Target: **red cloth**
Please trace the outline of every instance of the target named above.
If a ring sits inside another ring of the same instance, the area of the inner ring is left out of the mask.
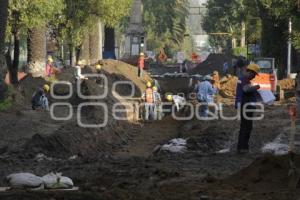
[[[144,69],[145,64],[145,60],[143,56],[140,56],[138,62],[138,66],[139,68]]]

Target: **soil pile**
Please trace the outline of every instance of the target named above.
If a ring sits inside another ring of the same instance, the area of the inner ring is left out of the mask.
[[[278,82],[278,86],[279,84],[281,88],[283,90],[290,90],[294,89],[295,85],[295,80],[293,79],[282,79],[284,80],[279,80]]]
[[[72,118],[68,121],[58,121],[52,120],[50,116],[43,116],[43,122],[51,127],[54,130],[44,132],[43,129],[32,137],[25,145],[25,151],[27,155],[34,156],[38,153],[42,153],[48,156],[57,157],[67,157],[73,155],[89,155],[104,152],[109,153],[127,143],[131,136],[139,131],[140,126],[127,121],[120,121],[116,120],[112,112],[115,104],[119,104],[118,109],[125,108],[123,103],[133,103],[133,101],[128,101],[115,94],[112,89],[115,81],[129,81],[133,83],[134,87],[134,97],[140,97],[142,92],[145,88],[145,81],[151,79],[146,73],[143,80],[137,78],[137,69],[133,66],[118,61],[106,60],[103,63],[103,67],[100,73],[107,78],[107,84],[108,92],[107,96],[101,99],[88,100],[79,98],[76,87],[74,76],[74,68],[67,69],[56,77],[62,81],[69,81],[72,85],[74,89],[74,93],[70,99],[64,100],[57,100],[50,98],[50,102],[66,102],[71,103],[74,114]],[[21,82],[20,86],[22,93],[27,105],[30,105],[31,96],[37,87],[41,87],[45,83],[45,79],[28,77]],[[94,95],[98,96],[105,93],[105,87],[99,83],[97,78],[93,77],[86,80],[81,84],[81,90],[83,95],[87,96]],[[115,91],[121,95],[129,95],[132,90],[131,85],[121,85],[116,87]],[[68,87],[61,85],[57,85],[54,89],[55,95],[64,95],[69,93]],[[55,116],[66,117],[70,111],[59,107],[54,110]],[[80,119],[75,115],[79,112],[77,110],[81,103],[95,103],[105,105],[107,109],[98,105],[90,105],[82,107]],[[78,120],[87,125],[92,124],[100,124],[107,122],[103,127],[93,128],[86,128],[78,125]],[[96,70],[92,67],[85,67],[82,74],[97,74]],[[121,113],[114,113],[119,117],[128,119],[131,113]]]
[[[236,95],[236,87],[238,79],[237,77],[229,75],[227,75],[227,76],[221,79],[220,82],[220,88],[219,93],[222,97],[227,98],[234,98]]]
[[[223,65],[224,63],[229,61],[229,58],[223,54],[210,54],[206,60],[197,66],[193,69],[189,71],[189,74],[193,75],[196,74],[205,75],[213,73],[213,71],[223,72]]]

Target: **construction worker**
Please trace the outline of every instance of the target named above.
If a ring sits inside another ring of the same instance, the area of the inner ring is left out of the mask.
[[[261,88],[260,87],[259,85],[252,86],[251,84],[251,80],[253,80],[258,74],[260,70],[259,66],[255,64],[251,64],[247,66],[246,70],[241,78],[239,78],[237,86],[237,92],[236,105],[241,108],[241,120],[239,136],[238,141],[238,145],[237,147],[238,153],[247,153],[249,150],[249,141],[251,133],[253,126],[253,120],[249,118],[253,118],[254,110],[257,108],[252,104],[257,101],[256,96],[258,95],[257,91]]]
[[[145,120],[147,121],[149,120],[149,116],[151,116],[151,118],[154,118],[154,96],[152,86],[152,84],[149,80],[146,84],[147,88],[145,92],[143,93],[142,98],[144,102],[145,108]]]
[[[49,110],[49,104],[47,96],[46,98],[46,93],[48,93],[50,89],[50,86],[46,84],[42,87],[44,88],[40,88],[33,94],[31,102],[32,104],[32,109],[34,110],[39,107],[40,107],[45,110]]]
[[[96,64],[95,67],[97,74],[101,74],[102,72],[101,73],[102,66],[100,64]],[[103,81],[101,77],[97,77],[96,79],[96,83],[100,85],[104,82]]]
[[[53,67],[54,69],[53,62],[52,56],[48,56],[46,66],[46,76],[50,77],[53,73]]]
[[[75,74],[75,78],[78,80],[83,80],[88,79],[84,76],[83,76],[81,71],[84,66],[86,65],[86,61],[84,60],[79,60],[76,66],[75,67],[76,69]]]
[[[178,95],[176,95],[166,94],[166,97],[165,97],[167,101],[172,102],[175,104],[176,110],[178,112],[182,109],[183,109],[186,104],[186,100],[185,98]]]
[[[161,96],[159,92],[158,93],[158,89],[155,85],[152,89],[153,89],[154,105],[154,119],[159,120],[163,119],[162,118],[162,111]]]
[[[143,76],[143,72],[145,64],[145,57],[143,52],[141,52],[138,60],[138,77],[142,78],[141,77]]]
[[[203,79],[196,87],[197,100],[201,103],[200,110],[200,117],[208,117],[209,109],[209,104],[212,104],[214,101],[214,96],[217,92],[217,87],[216,89],[213,85],[213,80],[211,76],[210,75],[206,75]]]

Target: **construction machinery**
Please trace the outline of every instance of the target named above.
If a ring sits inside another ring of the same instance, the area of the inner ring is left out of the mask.
[[[278,82],[277,74],[277,70],[275,67],[275,58],[256,58],[255,60],[254,58],[254,63],[260,66],[260,72],[258,77],[257,75],[253,81],[252,79],[252,83],[255,85],[260,85],[261,89],[266,90],[271,90],[273,93],[277,98],[278,99],[280,95],[280,89],[277,84]]]

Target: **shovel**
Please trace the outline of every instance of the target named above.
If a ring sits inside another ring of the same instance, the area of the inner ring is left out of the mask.
[[[296,124],[296,115],[297,117],[296,107],[292,105],[288,106],[288,109],[291,121],[290,137],[289,148],[289,161],[290,169],[288,174],[289,178],[289,188],[292,189],[296,189],[298,183],[300,178],[300,170],[296,167],[295,160],[295,142]]]

